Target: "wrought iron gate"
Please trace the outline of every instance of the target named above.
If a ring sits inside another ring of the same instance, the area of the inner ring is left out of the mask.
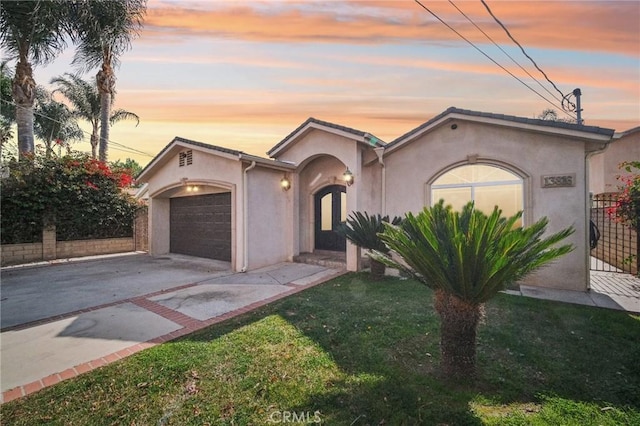
[[[638,236],[636,232],[624,224],[618,222],[610,217],[609,210],[616,205],[617,193],[606,193],[593,196],[591,206],[591,220],[592,224],[591,237],[592,242],[591,257],[591,269],[594,270],[625,273],[638,274]],[[599,236],[594,248],[594,236]]]

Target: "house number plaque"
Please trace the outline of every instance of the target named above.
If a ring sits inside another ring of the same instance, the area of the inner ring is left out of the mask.
[[[542,188],[572,187],[576,186],[575,185],[576,177],[575,172],[574,174],[556,175],[552,175],[542,176]]]

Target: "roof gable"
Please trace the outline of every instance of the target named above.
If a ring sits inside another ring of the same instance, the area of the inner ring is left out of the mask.
[[[355,129],[329,122],[320,120],[310,117],[282,140],[269,150],[267,153],[270,157],[276,156],[284,151],[290,146],[296,143],[298,139],[302,137],[312,130],[316,129],[344,136],[359,142],[366,143],[375,147],[384,146],[385,144],[383,141],[371,134]]]
[[[516,116],[475,111],[450,107],[442,113],[403,135],[386,145],[385,150],[392,150],[427,133],[451,119],[457,119],[503,126],[548,133],[570,136],[577,138],[597,139],[608,141],[614,135],[614,130],[592,126],[587,126],[555,121],[520,117]]]
[[[614,137],[617,139],[624,137],[640,132],[640,126],[638,126],[633,128],[617,133],[616,133]]]
[[[173,140],[162,149],[143,169],[136,178],[139,181],[144,182],[153,172],[153,170],[167,163],[172,151],[175,152],[174,148],[195,148],[201,151],[238,161],[252,162],[254,161],[261,166],[283,170],[291,170],[295,169],[295,165],[288,163],[256,156],[237,150],[187,139],[176,136]]]

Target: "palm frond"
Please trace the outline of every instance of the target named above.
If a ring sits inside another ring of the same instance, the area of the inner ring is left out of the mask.
[[[544,265],[573,250],[572,245],[555,246],[574,232],[574,228],[568,228],[548,236],[544,237],[548,221],[545,217],[527,228],[514,226],[521,219],[522,211],[508,218],[502,217],[502,212],[496,207],[489,216],[476,209],[471,202],[459,212],[454,211],[442,201],[430,208],[426,208],[416,216],[410,213],[405,216],[401,226],[386,224],[380,238],[390,250],[391,255],[380,249],[372,255],[387,265],[405,271],[430,287],[448,292],[463,300],[478,304],[484,302],[509,285]]]
[[[59,139],[67,142],[81,140],[83,137],[83,133],[77,123],[77,120],[67,106],[52,99],[51,93],[39,85],[36,89],[36,104],[34,118],[34,135],[45,142],[49,146],[53,140]]]
[[[90,122],[98,121],[100,114],[100,97],[96,85],[83,80],[80,76],[74,74],[66,73],[62,76],[55,77],[49,82],[57,86],[53,93],[59,92],[72,104],[74,112],[78,117]]]
[[[21,56],[23,60],[30,61],[36,64],[45,64],[51,62],[66,46],[65,36],[68,28],[68,11],[71,3],[61,0],[52,0],[48,1],[5,1],[0,8],[0,43],[7,54],[13,57]]]
[[[114,111],[113,110],[110,119],[110,124],[112,125],[120,121],[125,120],[136,120],[136,127],[139,125],[140,119],[138,115],[132,112],[122,109],[118,109]]]
[[[77,49],[72,64],[84,71],[95,68],[105,63],[116,68],[119,64],[119,57],[125,52],[130,49],[132,40],[139,34],[146,12],[146,0],[113,0],[111,1],[98,1],[80,2],[74,7],[75,22],[73,38],[77,45]]]
[[[382,217],[380,214],[369,216],[368,212],[353,212],[347,219],[345,223],[338,228],[338,232],[354,244],[362,248],[384,252],[389,251],[378,235],[378,234],[384,230],[384,223],[389,223],[389,216]],[[401,218],[395,216],[391,223],[400,224]]]

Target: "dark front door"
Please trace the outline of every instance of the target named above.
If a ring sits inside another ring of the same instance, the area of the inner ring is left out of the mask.
[[[175,198],[170,199],[170,252],[227,261],[231,261],[231,192],[205,195]]]
[[[346,187],[339,185],[333,185],[322,189],[314,195],[315,215],[315,249],[321,250],[346,251],[346,239],[337,233],[338,226],[346,220]]]

